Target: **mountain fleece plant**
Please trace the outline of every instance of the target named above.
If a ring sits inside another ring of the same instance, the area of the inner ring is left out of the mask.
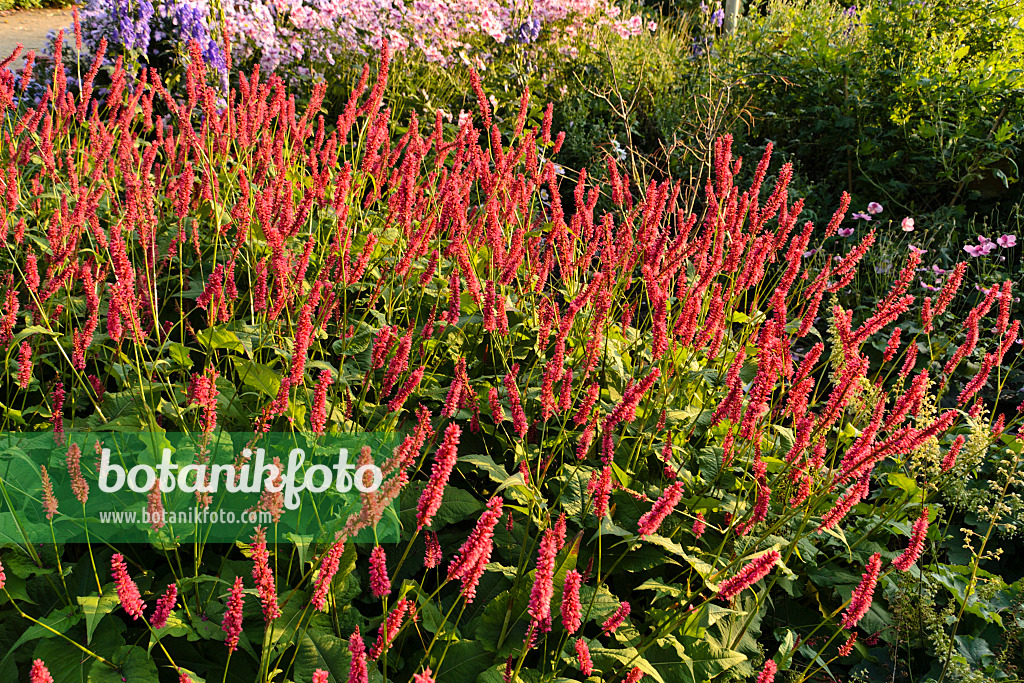
[[[352,682],[825,680],[858,664],[900,663],[910,680],[958,680],[969,674],[979,600],[996,594],[988,571],[998,530],[1015,512],[1022,444],[998,405],[977,400],[1021,331],[1009,315],[1010,285],[990,288],[962,322],[947,312],[963,281],[954,277],[929,301],[908,294],[921,255],[908,252],[875,310],[859,316],[835,303],[875,240],[871,232],[839,257],[811,258],[816,243],[835,234],[849,206],[845,195],[827,226],[798,221],[803,203],[787,196],[791,166],[771,171],[771,149],[757,163],[752,185],[738,188],[730,137],[719,138],[702,216],[686,213],[680,183],[667,180],[640,187],[609,158],[607,185],[594,185],[582,170],[565,204],[554,160],[564,137],[551,129],[551,107],[538,128],[525,127],[530,93],[523,93],[515,125],[502,130],[476,77],[471,78],[479,112],[458,122],[414,117],[397,132],[388,107],[389,46],[385,40],[372,86],[368,67],[337,121],[318,114],[324,85],[301,107],[276,75],[244,74],[226,98],[211,83],[201,44],[192,42],[183,98],[170,96],[159,72],[114,70],[102,103],[88,86],[99,65],[83,65],[82,88],[69,91],[61,63],[36,103],[19,95],[29,80],[0,70],[0,276],[5,284],[0,321],[6,368],[0,392],[4,431],[64,442],[69,433],[187,433],[202,441],[222,431],[321,437],[384,432],[399,440],[384,468],[389,475],[331,539],[279,535],[271,522],[236,544],[179,542],[152,529],[149,544],[41,542],[31,537],[100,492],[94,454],[67,446],[39,468],[38,504],[48,520],[2,542],[0,679],[34,681]],[[944,551],[956,510],[941,491],[974,482],[993,467],[982,532],[968,539],[973,549],[955,568]],[[399,541],[355,541],[356,529],[374,530],[395,503]],[[933,595],[928,641],[909,631],[914,596]],[[967,339],[933,352],[928,336],[935,327],[965,328]],[[972,354],[984,360],[966,383],[953,374]],[[961,598],[946,599],[934,587],[956,575]],[[70,481],[78,499],[56,499],[54,482]],[[156,485],[146,495],[154,509],[167,504]],[[920,331],[893,333],[896,323],[909,321]],[[265,508],[281,504],[268,488]]]

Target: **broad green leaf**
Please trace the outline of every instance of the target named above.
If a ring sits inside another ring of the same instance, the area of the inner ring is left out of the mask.
[[[437,652],[431,654],[431,664],[437,683],[461,683],[473,681],[481,674],[494,664],[494,659],[477,640],[456,641],[446,648],[436,648]],[[441,658],[443,652],[443,661]]]
[[[322,669],[328,672],[335,683],[342,683],[348,680],[348,674],[350,658],[346,640],[310,628],[304,635],[298,646],[295,662],[295,681],[312,681],[313,673],[318,669]]]
[[[77,602],[82,608],[86,621],[87,643],[91,642],[96,627],[101,619],[119,606],[119,602],[113,582],[104,586],[103,595],[77,596]]]
[[[254,389],[263,396],[276,397],[280,387],[280,377],[278,372],[266,365],[254,362],[250,360],[235,356],[231,356],[240,380],[245,385]]]
[[[478,472],[486,475],[493,481],[497,483],[502,483],[509,479],[509,474],[503,467],[494,462],[491,456],[482,454],[468,454],[459,457],[458,462],[471,464]]]
[[[599,647],[591,647],[590,651],[592,660],[607,675],[621,665],[627,670],[634,667],[638,667],[648,676],[658,683],[666,683],[660,672],[645,658],[641,656],[636,648],[627,648],[615,649]]]
[[[241,352],[245,350],[244,346],[239,338],[234,331],[227,329],[227,324],[222,324],[217,326],[201,330],[196,333],[196,339],[206,347],[212,350],[224,349],[228,350]]]

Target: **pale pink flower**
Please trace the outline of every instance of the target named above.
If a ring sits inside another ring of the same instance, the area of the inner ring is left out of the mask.
[[[154,482],[147,496],[147,512],[150,522],[150,528],[154,531],[158,531],[165,526],[165,510],[163,504],[159,477]]]
[[[996,241],[1000,247],[1006,248],[1010,248],[1016,245],[1017,236],[1010,234],[1006,234],[996,239]]]
[[[919,255],[925,254],[928,250],[919,248],[913,245],[909,245],[909,250],[913,253]]]
[[[869,221],[873,220],[871,215],[867,213],[861,212],[856,212],[850,215],[852,219],[859,220],[864,220]]]
[[[883,207],[880,203],[876,202],[870,202],[867,206],[867,210],[869,214],[876,215],[884,211]]]
[[[87,502],[89,493],[89,487],[87,482],[82,474],[81,467],[81,449],[77,443],[73,443],[69,445],[66,461],[67,467],[71,481],[73,493],[83,506]]]
[[[905,217],[901,222],[901,229],[905,232],[912,232],[915,228],[915,222],[913,218],[909,217]]]
[[[46,513],[46,517],[49,521],[57,513],[58,503],[54,495],[51,481],[48,474],[47,468],[44,464],[41,468],[41,473],[43,492],[43,507]]]
[[[837,232],[842,237],[849,237],[853,235],[856,229],[853,228],[839,228]]]

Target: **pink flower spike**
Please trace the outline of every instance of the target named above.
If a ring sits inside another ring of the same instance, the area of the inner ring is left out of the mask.
[[[129,577],[123,555],[118,553],[111,557],[111,569],[113,578],[115,582],[119,600],[123,608],[134,620],[142,617],[145,605],[141,598],[137,585]]]
[[[242,623],[243,619],[242,612],[244,598],[242,577],[236,577],[227,602],[227,609],[222,624],[222,629],[227,635],[226,642],[229,652],[234,652],[237,648],[242,629]]]
[[[278,605],[275,579],[269,563],[270,557],[265,537],[265,530],[261,527],[256,527],[251,546],[253,565],[252,574],[261,602],[265,621],[270,622],[282,615]]]
[[[370,557],[370,581],[371,591],[374,597],[381,598],[387,595],[391,592],[391,583],[387,573],[386,560],[386,555],[384,550],[379,546],[375,546],[371,552]]]
[[[413,683],[435,683],[435,679],[433,677],[432,671],[430,668],[426,668],[423,672],[418,674],[414,674],[413,679],[412,678]]]
[[[150,620],[150,625],[155,629],[163,628],[166,624],[169,616],[177,601],[177,589],[176,584],[172,583],[167,588],[163,596],[158,599],[156,606]]]
[[[644,675],[643,671],[638,667],[633,667],[627,675],[625,679],[625,683],[639,683]]]
[[[619,607],[602,625],[602,632],[609,634],[614,632],[626,619],[630,613],[631,607],[629,603],[624,601],[620,603]]]
[[[884,211],[883,207],[880,203],[876,202],[870,202],[867,206],[867,210],[869,214],[876,215]]]
[[[1016,246],[1016,235],[1006,234],[996,239],[996,241],[1000,247],[1006,248],[1010,248]]]
[[[570,635],[577,632],[582,624],[582,608],[579,595],[579,591],[582,577],[576,569],[567,572],[563,586],[563,597],[561,607],[563,626]]]
[[[921,255],[926,254],[928,250],[919,248],[913,245],[909,245],[909,250],[914,254]]]
[[[537,624],[542,632],[548,632],[551,626],[550,603],[553,596],[553,581],[557,551],[557,534],[550,528],[545,530],[539,549],[536,573],[531,592],[528,610],[533,622]]]
[[[329,672],[322,669],[318,669],[314,671],[312,678],[312,683],[328,683],[329,679]]]
[[[481,515],[474,530],[466,540],[449,566],[448,573],[448,580],[460,579],[462,583],[462,592],[468,604],[475,598],[476,588],[488,562],[493,549],[493,536],[495,527],[502,517],[502,498],[496,497],[487,502],[487,510]]]
[[[722,582],[719,586],[718,595],[721,599],[726,600],[733,598],[745,589],[760,580],[770,572],[781,558],[780,552],[774,550],[754,558],[734,576]]]
[[[43,492],[43,507],[46,513],[46,517],[49,521],[57,513],[58,507],[58,503],[54,495],[51,481],[48,472],[47,468],[44,464],[41,468],[41,473]]]
[[[768,659],[765,663],[764,667],[756,680],[756,683],[773,683],[777,669],[776,661]]]
[[[673,511],[683,496],[684,490],[684,482],[676,482],[665,490],[652,509],[643,515],[638,522],[638,536],[643,537],[657,533],[664,519]]]
[[[909,217],[905,217],[901,222],[901,229],[905,232],[912,232],[915,228],[915,222],[913,218]]]
[[[349,683],[368,683],[369,677],[366,655],[366,648],[357,625],[349,640],[349,651],[351,656],[349,674]]]
[[[333,544],[329,550],[325,552],[320,564],[320,568],[314,585],[314,589],[311,599],[311,605],[317,610],[326,612],[327,602],[327,595],[332,581],[339,568],[340,559],[344,551],[344,543],[340,541]]]
[[[427,484],[422,493],[417,506],[417,529],[422,529],[430,524],[433,517],[441,505],[444,490],[458,457],[458,447],[461,435],[461,428],[454,423],[447,426],[441,446],[437,450],[430,477]]]
[[[575,648],[579,667],[584,675],[589,676],[593,670],[593,665],[589,649],[586,642],[582,638],[578,638],[575,642]]]
[[[54,683],[54,680],[42,659],[35,659],[30,672],[30,683]]]
[[[900,571],[907,571],[918,559],[922,551],[929,524],[929,510],[926,506],[922,511],[918,519],[913,526],[909,544],[906,550],[898,557],[893,562],[893,566]]]
[[[862,581],[853,592],[848,606],[842,617],[840,627],[846,629],[853,629],[870,608],[881,565],[881,554],[876,552],[870,559],[862,576]]]

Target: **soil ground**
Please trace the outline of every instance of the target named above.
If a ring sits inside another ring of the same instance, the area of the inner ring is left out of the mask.
[[[68,27],[72,21],[72,12],[70,8],[50,9],[18,10],[0,15],[0,60],[10,55],[19,42],[23,45],[23,54],[34,49],[38,54],[46,44],[46,38],[49,31]],[[23,59],[19,58],[14,67],[23,64]]]

